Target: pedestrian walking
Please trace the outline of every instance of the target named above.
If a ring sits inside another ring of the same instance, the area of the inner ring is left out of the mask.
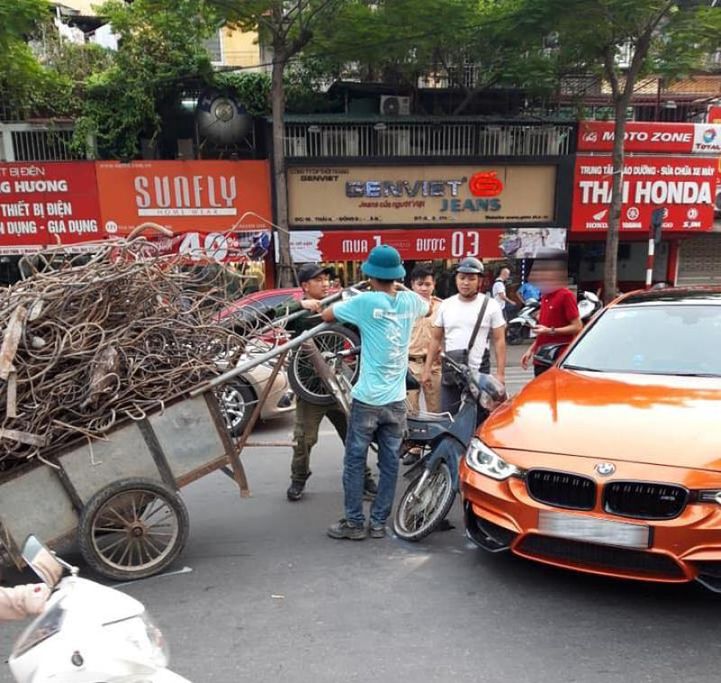
[[[409,370],[416,380],[421,381],[431,341],[432,331],[432,324],[442,299],[433,296],[435,287],[435,279],[432,267],[421,264],[416,266],[411,273],[411,286],[413,291],[430,304],[430,314],[417,320],[413,328],[409,350]],[[437,353],[431,367],[431,381],[426,385],[421,385],[421,389],[408,392],[407,398],[409,410],[417,413],[420,408],[420,396],[422,391],[427,412],[440,412],[440,396],[441,368],[440,357]]]
[[[458,294],[443,301],[440,305],[433,324],[432,338],[422,378],[424,385],[430,383],[432,375],[432,360],[442,347],[446,354],[452,354],[456,359],[468,363],[469,367],[488,373],[491,369],[483,365],[489,339],[494,349],[496,365],[495,377],[505,384],[506,349],[505,338],[505,320],[499,304],[493,298],[481,293],[480,289],[484,268],[480,260],[469,256],[459,262],[456,269],[456,285]],[[455,415],[461,404],[461,389],[451,368],[443,366],[441,388],[441,410]]]
[[[508,267],[503,267],[499,272],[498,276],[493,284],[492,291],[492,296],[498,304],[506,320],[515,311],[516,305],[514,301],[508,297],[507,288],[510,278],[511,272]]]
[[[380,538],[386,535],[385,524],[392,507],[399,464],[399,454],[406,427],[405,382],[408,366],[408,353],[413,325],[418,318],[429,313],[430,305],[414,292],[399,291],[396,281],[406,276],[399,252],[389,245],[380,245],[372,249],[362,267],[362,271],[369,279],[373,291],[362,293],[323,311],[322,317],[327,323],[336,320],[355,325],[361,332],[361,362],[359,378],[352,391],[352,400],[344,463],[343,480],[345,517],[329,528],[327,534],[334,539],[362,540],[367,537]],[[370,443],[377,442],[379,474],[378,491],[371,506],[369,528],[365,528],[365,516],[363,508],[363,473]]]
[[[568,278],[567,263],[565,258],[556,257],[545,259],[537,259],[533,265],[534,280],[541,293],[539,324],[533,329],[537,336],[529,348],[521,358],[521,365],[525,369],[529,366],[537,349],[547,344],[570,344],[577,333],[581,331],[582,325],[575,295],[567,288]],[[542,374],[549,367],[534,363],[534,376]]]
[[[307,480],[311,476],[310,463],[311,451],[318,441],[319,427],[324,417],[327,417],[336,430],[341,440],[345,443],[347,431],[347,417],[337,402],[330,405],[319,405],[297,398],[293,434],[293,452],[291,464],[291,483],[286,493],[288,500],[296,502],[301,500],[304,494]],[[319,324],[318,318],[314,320],[311,315],[321,311],[321,300],[328,296],[330,276],[333,270],[316,264],[305,264],[298,269],[298,280],[303,290],[303,299],[275,308],[274,318],[304,310],[310,313],[289,322],[287,328],[295,336]],[[364,481],[364,491],[367,498],[375,495],[377,487],[369,467],[367,466]],[[302,367],[299,372],[314,372],[310,367]]]

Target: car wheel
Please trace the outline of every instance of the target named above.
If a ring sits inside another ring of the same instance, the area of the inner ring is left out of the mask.
[[[220,391],[220,408],[225,418],[227,427],[230,433],[234,437],[240,436],[248,424],[257,401],[254,392],[248,384],[242,381],[236,380],[223,385]]]

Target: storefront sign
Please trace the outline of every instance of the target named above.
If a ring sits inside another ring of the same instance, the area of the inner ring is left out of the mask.
[[[14,254],[34,251],[44,246],[71,245],[104,238],[105,234],[100,225],[98,199],[95,174],[95,165],[91,162],[34,162],[30,163],[0,163],[0,254]]]
[[[417,225],[460,222],[472,225],[510,223],[519,224],[554,222],[556,166],[519,166],[428,166],[338,167],[324,168],[292,167],[288,169],[288,182],[290,225],[297,227],[316,225]]]
[[[266,256],[271,242],[271,234],[269,230],[223,233],[209,233],[187,232],[174,237],[150,237],[147,252],[148,256],[180,256],[184,262],[193,263],[242,263],[261,260]]]
[[[544,250],[564,250],[566,245],[566,230],[556,228],[484,229],[477,230],[464,228],[455,230],[441,229],[354,231],[325,231],[315,230],[291,232],[291,251],[294,262],[362,261],[375,245],[388,244],[397,248],[404,260],[424,260],[461,258],[467,256],[475,256],[481,258],[531,258],[542,254]]]
[[[99,162],[97,166],[97,178],[102,210],[103,223],[108,233],[125,235],[144,222],[158,223],[177,234],[188,232],[208,233],[213,232],[224,234],[236,230],[267,229],[268,224],[259,217],[271,220],[270,184],[268,163],[264,161],[145,161],[124,164],[113,162]]]
[[[716,192],[716,159],[701,157],[678,158],[674,157],[630,156],[626,158],[623,180],[623,202],[621,216],[621,229],[625,231],[645,231],[649,229],[653,210],[660,207],[667,209],[662,228],[676,231],[711,230]],[[612,167],[610,157],[590,156],[578,156],[576,161],[572,218],[572,231],[607,230],[612,187]]]
[[[708,123],[715,124],[721,124],[721,104],[714,104],[708,106],[707,112],[706,119]]]
[[[678,154],[714,154],[721,153],[721,124],[715,123],[697,124],[685,123],[627,122],[624,148],[626,152],[632,152]],[[578,152],[611,152],[613,147],[615,122],[611,121],[584,121],[579,124]]]

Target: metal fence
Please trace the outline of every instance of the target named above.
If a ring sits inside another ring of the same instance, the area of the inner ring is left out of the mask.
[[[71,146],[74,128],[72,124],[36,124],[18,123],[16,124],[0,124],[0,161],[64,161],[84,158],[74,151]]]
[[[440,121],[436,122],[378,122],[337,124],[333,123],[286,123],[285,152],[287,158],[376,157],[460,157],[483,156],[557,156],[571,153],[574,128],[573,124],[491,124],[483,122]]]

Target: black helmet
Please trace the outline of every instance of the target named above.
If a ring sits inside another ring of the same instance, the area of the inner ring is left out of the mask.
[[[466,257],[459,262],[456,268],[456,273],[465,273],[483,275],[484,273],[484,267],[481,261],[474,257]]]

